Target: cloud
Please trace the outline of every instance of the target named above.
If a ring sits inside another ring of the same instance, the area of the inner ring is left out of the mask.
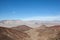
[[[22,20],[40,20],[47,21],[56,20],[60,20],[60,16],[37,16],[33,17],[29,17]]]

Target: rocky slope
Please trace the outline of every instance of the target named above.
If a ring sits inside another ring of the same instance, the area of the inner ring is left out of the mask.
[[[9,28],[0,27],[0,40],[28,40],[26,38],[30,37],[28,35],[28,34],[21,31],[19,31]]]
[[[40,29],[42,28],[38,28],[32,29],[28,31],[25,31],[29,34],[27,35],[30,35],[30,38],[28,39],[33,40],[60,40],[60,31],[47,27],[46,28],[44,27],[45,28]]]

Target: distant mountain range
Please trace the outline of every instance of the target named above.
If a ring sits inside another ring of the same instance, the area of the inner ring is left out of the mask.
[[[27,21],[17,20],[3,20],[1,21],[0,22],[0,26],[7,27],[17,27],[15,26],[25,25],[33,28],[38,27],[39,27],[44,24],[45,25],[49,27],[50,26],[56,25],[60,25],[60,21],[58,20],[50,21],[46,21],[34,20]]]

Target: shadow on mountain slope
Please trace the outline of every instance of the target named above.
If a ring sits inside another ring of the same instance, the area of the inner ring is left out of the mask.
[[[11,27],[14,29],[21,31],[27,31],[33,28],[30,27],[25,25],[19,25],[21,26]]]

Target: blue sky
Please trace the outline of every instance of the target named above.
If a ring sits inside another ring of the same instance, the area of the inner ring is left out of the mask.
[[[0,20],[14,20],[18,19],[25,20],[60,20],[60,0],[0,0]]]

